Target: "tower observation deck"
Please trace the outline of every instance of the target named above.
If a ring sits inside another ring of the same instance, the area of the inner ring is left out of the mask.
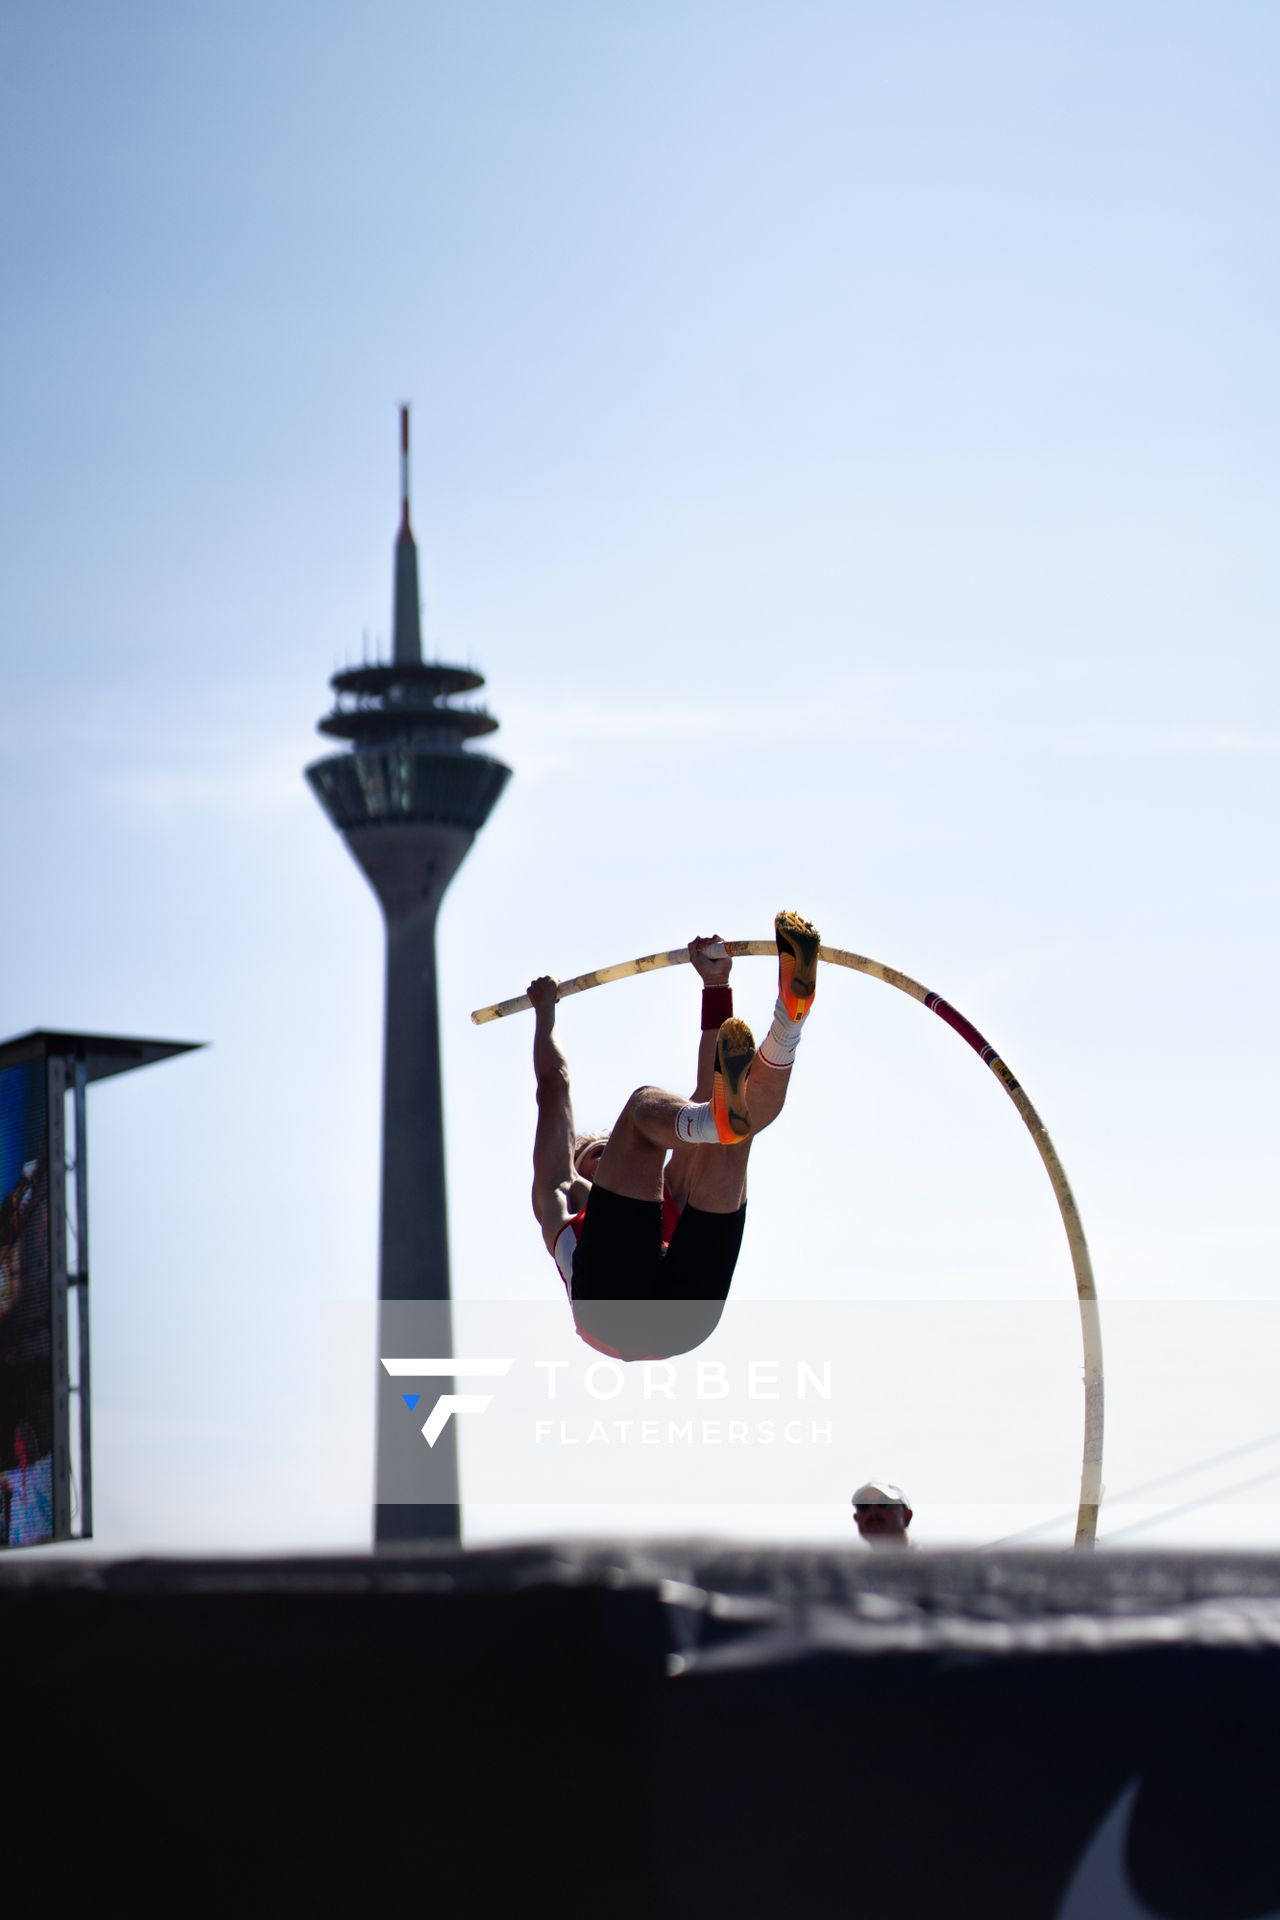
[[[408,408],[401,408],[401,521],[395,545],[393,638],[391,662],[344,669],[333,676],[334,707],[319,723],[320,732],[350,745],[306,767],[307,782],[367,878],[381,906],[387,933],[379,1291],[385,1328],[391,1301],[448,1303],[450,1294],[435,935],[436,917],[445,891],[511,775],[507,765],[467,744],[496,730],[497,722],[481,704],[458,699],[484,686],[483,676],[468,668],[423,659],[416,543],[409,523]],[[431,1452],[436,1496],[428,1506],[379,1505],[375,1521],[378,1541],[456,1538],[459,1530],[453,1421]],[[389,1380],[379,1384],[379,1447],[385,1421],[405,1419],[405,1408]]]

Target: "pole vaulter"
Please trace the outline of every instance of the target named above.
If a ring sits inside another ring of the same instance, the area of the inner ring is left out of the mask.
[[[1103,1361],[1098,1300],[1092,1266],[1080,1215],[1061,1161],[1044,1124],[1018,1080],[984,1036],[944,998],[898,970],[853,952],[821,945],[817,951],[820,961],[867,975],[901,991],[936,1014],[968,1044],[999,1081],[1026,1124],[1050,1180],[1066,1234],[1075,1278],[1083,1345],[1085,1407],[1082,1469],[1075,1539],[1076,1547],[1094,1547],[1100,1502],[1104,1419]],[[558,999],[629,977],[687,963],[692,957],[688,946],[641,956],[558,982]],[[532,1008],[526,993],[477,1010],[470,1017],[481,1025]],[[773,940],[724,941],[723,950],[733,957],[775,957],[778,948]]]

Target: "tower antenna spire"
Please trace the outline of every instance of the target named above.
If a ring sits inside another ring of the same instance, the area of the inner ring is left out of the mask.
[[[401,494],[401,533],[411,534],[409,507],[409,406],[403,403],[400,407]]]
[[[393,624],[393,661],[399,665],[422,664],[422,650],[417,553],[409,515],[409,406],[403,403],[400,407],[400,462],[401,518],[395,546]]]

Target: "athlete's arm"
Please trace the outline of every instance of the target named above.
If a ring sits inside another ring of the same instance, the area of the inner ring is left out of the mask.
[[[704,988],[727,988],[733,960],[727,952],[719,935],[698,936],[688,943],[690,961]],[[718,1031],[718,1023],[700,1033],[697,1062],[697,1078],[692,1097],[695,1101],[708,1101],[712,1098]]]
[[[688,943],[690,961],[704,988],[727,988],[732,961],[718,935],[697,936]],[[665,1171],[665,1184],[677,1207],[682,1211],[688,1199],[696,1158],[702,1149],[695,1146],[676,1146],[669,1159]],[[712,1098],[718,1034],[718,1022],[700,1032],[697,1060],[697,1077],[692,1100],[709,1102]]]
[[[554,1252],[556,1238],[571,1215],[569,1200],[572,1189],[586,1185],[575,1177],[572,1155],[574,1132],[567,1061],[554,1030],[558,982],[550,976],[540,976],[529,985],[528,994],[535,1013],[533,1056],[538,1114],[534,1142],[532,1204],[548,1250]]]

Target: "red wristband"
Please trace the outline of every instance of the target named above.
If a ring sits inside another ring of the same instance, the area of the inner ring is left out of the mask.
[[[733,997],[732,988],[728,986],[704,986],[702,996],[702,1009],[701,1024],[703,1032],[717,1030],[724,1021],[733,1015]]]

